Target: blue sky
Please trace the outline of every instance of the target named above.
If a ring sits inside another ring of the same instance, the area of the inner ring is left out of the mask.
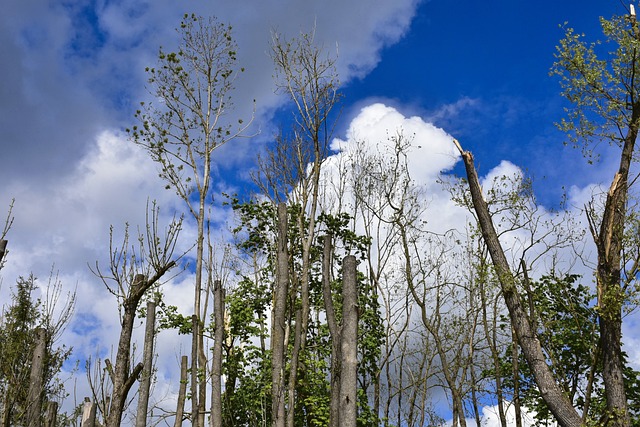
[[[473,151],[481,174],[520,167],[533,177],[538,198],[549,207],[557,207],[564,187],[584,196],[591,184],[607,183],[613,172],[611,158],[605,155],[601,164],[589,167],[577,150],[562,146],[563,136],[552,125],[564,115],[559,83],[549,72],[563,21],[592,38],[601,36],[598,17],[625,13],[628,5],[618,0],[597,1],[399,0],[182,0],[78,0],[36,0],[24,2],[5,2],[0,19],[0,172],[0,217],[15,197],[15,224],[8,238],[11,253],[1,274],[0,303],[8,302],[9,288],[18,276],[34,272],[44,283],[53,263],[67,289],[79,291],[78,322],[64,337],[80,358],[107,351],[116,342],[117,324],[115,302],[88,270],[87,263],[105,262],[110,224],[122,231],[124,223],[143,224],[146,198],[156,199],[169,212],[182,207],[158,179],[156,166],[127,140],[123,130],[133,124],[133,112],[140,101],[147,99],[144,68],[154,65],[159,46],[172,50],[176,42],[175,28],[185,12],[212,15],[233,25],[239,48],[239,61],[247,70],[237,83],[235,98],[238,116],[248,118],[255,98],[258,136],[226,147],[218,153],[217,187],[228,192],[242,192],[255,156],[287,121],[287,105],[275,94],[267,51],[272,28],[290,37],[316,26],[317,40],[331,51],[339,50],[338,66],[345,96],[335,137],[345,140],[359,132],[374,138],[384,138],[384,120],[367,129],[362,127],[373,116],[419,129],[419,134],[443,142],[442,132],[425,124],[432,123]],[[416,157],[416,171],[425,172],[424,179],[434,183],[440,168],[462,172],[448,146]],[[183,292],[191,277],[184,275],[166,287],[175,304],[188,308],[192,292]],[[174,341],[158,342],[172,354],[159,361],[167,372],[175,371]],[[457,214],[444,215],[434,223],[449,226]],[[216,211],[221,223],[231,220],[227,211]],[[82,333],[89,318],[93,335]]]
[[[625,13],[627,5],[618,1],[533,1],[484,1],[431,1],[420,4],[409,31],[403,39],[383,51],[381,64],[365,78],[352,83],[345,88],[347,103],[379,98],[405,112],[428,118],[461,141],[466,149],[472,150],[481,168],[486,171],[505,159],[522,167],[535,178],[534,184],[541,200],[549,204],[557,203],[562,193],[562,186],[590,184],[593,168],[586,168],[579,151],[563,146],[564,136],[553,125],[563,117],[563,107],[567,106],[560,94],[558,79],[549,74],[558,42],[565,34],[560,26],[565,23],[593,40],[601,36],[599,17]],[[456,107],[447,112],[446,106]]]

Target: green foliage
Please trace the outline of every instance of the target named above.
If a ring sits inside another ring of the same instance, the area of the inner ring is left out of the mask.
[[[230,322],[227,328],[225,371],[232,382],[225,392],[225,409],[230,425],[244,425],[258,420],[270,422],[271,382],[269,351],[261,346],[269,331],[265,322],[267,312],[270,308],[275,274],[276,206],[269,202],[253,202],[243,203],[232,197],[230,203],[238,216],[239,226],[234,229],[238,246],[247,257],[264,257],[267,263],[256,272],[254,279],[243,277],[226,301]],[[310,250],[311,272],[309,287],[311,310],[308,326],[305,350],[301,355],[296,386],[295,422],[297,426],[325,426],[329,422],[331,337],[327,323],[322,288],[322,239],[317,239]],[[377,425],[377,416],[370,406],[366,391],[377,376],[378,365],[384,334],[376,290],[363,274],[358,274],[360,320],[358,343],[359,373],[359,425],[368,426]],[[334,275],[331,281],[331,292],[338,322],[341,322],[342,300],[341,296],[342,280],[341,262],[344,255],[353,254],[364,261],[368,255],[370,239],[353,232],[353,218],[345,213],[332,214],[324,212],[317,216],[315,235],[332,234],[334,245],[332,260]],[[292,283],[300,281],[301,267],[302,239],[306,237],[300,235],[299,218],[304,222],[303,230],[307,231],[308,219],[299,205],[291,205],[287,207],[289,219],[288,245]],[[295,327],[295,313],[300,303],[298,294],[290,291],[288,313],[289,328],[292,332]],[[290,357],[293,343],[290,339],[288,353]]]
[[[575,406],[581,411],[585,410],[589,375],[593,371],[593,388],[588,409],[590,420],[599,420],[606,411],[606,405],[602,380],[602,368],[598,353],[598,342],[599,338],[597,313],[593,303],[595,297],[586,286],[578,282],[579,277],[575,275],[568,275],[564,277],[544,276],[540,280],[531,283],[529,298],[534,310],[530,315],[532,322],[537,328],[539,339],[555,377]],[[533,377],[525,359],[520,354],[519,367],[519,386],[523,404],[535,412],[537,425],[547,425],[553,418],[547,406],[539,393]],[[639,373],[627,368],[625,374],[629,403],[633,414],[638,415],[640,392],[638,377]],[[506,373],[503,382],[506,389],[513,392],[514,383],[511,374],[513,368],[510,348],[503,357],[501,372]],[[636,423],[640,422],[636,415]]]
[[[261,426],[270,424],[271,399],[270,394],[271,381],[270,355],[264,344],[269,332],[266,323],[266,313],[271,300],[268,285],[264,282],[255,282],[248,277],[243,277],[226,298],[226,308],[228,315],[228,323],[225,329],[224,350],[223,371],[227,379],[223,400],[223,417],[224,425],[235,426]]]
[[[574,146],[582,148],[583,152],[590,162],[598,155],[593,150],[602,140],[620,145],[625,138],[627,129],[638,126],[638,118],[632,118],[632,106],[639,101],[638,97],[640,82],[636,77],[638,73],[638,49],[640,45],[637,35],[637,24],[627,16],[615,16],[608,20],[601,17],[601,25],[606,42],[598,41],[589,43],[584,40],[584,36],[565,26],[565,36],[560,42],[555,55],[556,61],[550,74],[559,76],[563,95],[573,106],[565,108],[566,116],[557,126],[568,135],[570,141]]]
[[[164,301],[160,301],[157,307],[157,312],[156,317],[158,324],[159,330],[168,329],[176,329],[179,334],[186,335],[191,334],[192,330],[192,316],[185,316],[179,313],[177,307],[172,305],[167,305]]]
[[[38,288],[34,275],[25,278],[21,276],[13,289],[11,305],[4,306],[0,320],[0,413],[9,419],[11,425],[21,425],[30,402],[27,401],[27,397],[33,353],[36,343],[35,330],[40,327],[45,328],[45,355],[43,385],[43,404],[47,399],[60,401],[67,396],[62,383],[58,377],[64,363],[71,354],[72,349],[65,346],[55,347],[54,341],[68,320],[73,306],[73,296],[62,309],[62,317],[54,319],[50,300],[44,300],[32,296]],[[54,292],[58,288],[58,283],[50,283]],[[45,407],[40,410],[44,413]]]

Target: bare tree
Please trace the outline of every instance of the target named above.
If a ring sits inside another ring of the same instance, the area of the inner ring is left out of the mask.
[[[154,205],[151,210],[151,217],[147,219],[146,231],[138,236],[138,249],[133,244],[130,248],[128,225],[125,230],[121,245],[115,245],[113,227],[110,233],[110,259],[109,272],[104,274],[97,263],[92,270],[103,282],[107,289],[117,298],[119,305],[121,329],[114,367],[108,358],[105,362],[112,385],[112,395],[109,403],[103,406],[106,427],[116,427],[120,426],[129,391],[143,370],[143,365],[141,362],[131,369],[131,351],[133,328],[139,304],[148,291],[159,284],[163,276],[176,265],[174,251],[183,220],[173,220],[163,234],[159,228],[158,219],[159,211]]]

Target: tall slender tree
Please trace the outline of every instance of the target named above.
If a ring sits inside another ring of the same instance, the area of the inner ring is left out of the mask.
[[[165,52],[161,48],[157,67],[147,68],[152,95],[158,102],[142,102],[136,116],[141,125],[132,127],[130,134],[134,142],[147,149],[152,159],[160,165],[160,175],[184,202],[197,225],[195,248],[194,320],[192,324],[191,377],[192,420],[193,426],[203,427],[205,410],[207,357],[204,346],[204,320],[202,314],[206,308],[202,306],[205,238],[205,226],[210,217],[207,205],[212,199],[212,172],[214,151],[230,141],[242,135],[251,122],[232,118],[233,105],[232,96],[235,80],[242,69],[237,66],[237,47],[233,39],[231,26],[220,23],[216,19],[185,15],[178,32],[180,39],[179,49],[175,52]]]

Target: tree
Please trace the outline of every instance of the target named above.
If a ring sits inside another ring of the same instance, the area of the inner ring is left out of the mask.
[[[109,404],[103,404],[105,423],[106,427],[120,427],[129,391],[143,370],[143,362],[131,367],[131,349],[134,323],[141,301],[153,287],[158,287],[161,279],[169,270],[176,266],[174,251],[182,224],[182,220],[173,220],[163,234],[159,228],[158,220],[159,210],[153,205],[150,219],[148,216],[145,233],[138,236],[138,249],[133,244],[130,248],[128,227],[125,228],[123,239],[120,245],[114,243],[113,227],[110,233],[110,261],[108,273],[103,273],[97,262],[93,273],[100,278],[110,293],[117,297],[121,327],[116,355],[115,366],[106,358],[105,363],[112,386],[112,393]],[[148,339],[154,339],[152,334]]]
[[[465,165],[472,202],[483,238],[490,254],[501,288],[504,299],[508,309],[511,322],[524,355],[532,371],[538,387],[547,404],[561,426],[566,427],[579,427],[582,423],[581,418],[557,382],[548,366],[539,341],[528,316],[516,285],[516,281],[499,239],[473,163],[473,157],[471,153],[463,150],[458,141],[453,140],[459,150]]]
[[[565,30],[565,37],[557,48],[556,59],[552,72],[560,77],[564,96],[573,106],[567,110],[567,118],[561,121],[559,128],[568,133],[570,141],[583,148],[583,152],[592,158],[594,144],[605,142],[620,149],[619,166],[606,195],[603,210],[597,213],[590,209],[585,209],[591,233],[597,249],[597,267],[595,272],[597,289],[597,306],[603,369],[603,376],[608,412],[603,420],[617,426],[629,426],[630,419],[624,382],[625,368],[622,353],[621,331],[623,307],[636,276],[639,257],[627,258],[624,243],[625,231],[629,225],[630,212],[628,203],[630,188],[633,182],[629,180],[629,170],[636,155],[635,148],[640,122],[640,82],[637,78],[639,63],[640,33],[634,12],[629,16],[614,16],[609,20],[600,18],[605,41],[614,48],[606,51],[604,60],[600,58],[600,42],[588,43],[570,27]]]
[[[0,392],[1,397],[0,408],[2,426],[23,425],[39,426],[44,418],[47,400],[61,401],[65,396],[63,387],[57,378],[63,364],[69,357],[72,349],[65,346],[56,347],[56,343],[71,318],[75,302],[75,294],[68,294],[64,305],[56,307],[63,287],[56,276],[52,274],[45,289],[44,298],[38,298],[33,295],[38,289],[35,276],[19,277],[12,295],[12,304],[3,307],[0,319]]]
[[[161,168],[160,175],[184,202],[189,212],[197,223],[194,310],[195,320],[192,324],[191,378],[192,422],[194,426],[203,427],[207,383],[198,378],[206,378],[207,360],[204,345],[202,305],[205,225],[210,220],[207,205],[212,199],[212,178],[213,152],[228,142],[242,135],[249,125],[229,117],[233,109],[232,94],[236,77],[241,70],[236,65],[237,49],[232,37],[231,26],[220,23],[214,19],[185,15],[179,30],[180,44],[177,52],[168,53],[160,50],[158,67],[147,69],[152,94],[159,102],[142,103],[136,115],[141,124],[132,128],[129,133],[135,143],[145,148]],[[221,420],[216,418],[213,425],[220,426]]]

